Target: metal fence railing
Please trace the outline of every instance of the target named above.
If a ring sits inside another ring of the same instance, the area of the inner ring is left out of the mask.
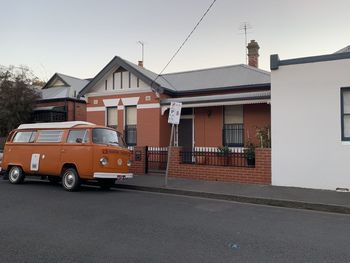
[[[204,165],[221,166],[246,167],[255,167],[255,159],[247,159],[245,155],[245,148],[230,148],[226,147],[222,148],[199,148],[197,147],[193,149],[183,149],[180,153],[180,159],[181,163],[190,164]]]
[[[149,171],[160,171],[165,170],[167,165],[168,149],[167,147],[149,147],[151,146],[147,147],[147,166]]]

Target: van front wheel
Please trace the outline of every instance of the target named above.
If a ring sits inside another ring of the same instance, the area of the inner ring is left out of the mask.
[[[67,168],[69,169],[64,170],[62,177],[62,185],[66,191],[75,191],[79,189],[80,183],[80,179],[76,170],[77,169],[71,168]]]
[[[18,166],[12,166],[8,174],[9,179],[10,183],[15,184],[19,184],[23,183],[25,175],[24,177],[24,174],[22,168]]]

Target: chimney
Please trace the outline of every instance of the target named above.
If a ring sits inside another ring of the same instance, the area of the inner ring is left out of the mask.
[[[141,60],[142,61],[138,61],[138,66],[143,67],[143,61]]]
[[[254,40],[251,40],[247,47],[248,51],[248,65],[254,67],[258,68],[258,62],[259,52],[258,52],[260,47],[259,47],[258,43]]]

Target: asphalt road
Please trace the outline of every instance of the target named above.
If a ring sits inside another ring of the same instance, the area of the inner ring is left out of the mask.
[[[260,262],[350,262],[350,216],[344,215],[234,203],[234,202],[210,200],[198,198],[122,190],[103,191],[94,187],[84,187],[81,192],[71,193],[64,191],[60,185],[52,185],[46,182],[31,181],[21,185],[11,185],[0,178],[0,262],[152,262]]]

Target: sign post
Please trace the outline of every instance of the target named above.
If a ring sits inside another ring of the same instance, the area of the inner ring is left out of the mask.
[[[165,186],[167,186],[168,182],[168,172],[170,160],[171,146],[172,146],[174,131],[174,126],[175,124],[178,125],[180,121],[181,111],[182,103],[180,102],[171,102],[170,108],[169,112],[168,123],[172,124],[171,130],[170,139],[168,150],[168,156],[166,172],[165,177]]]

